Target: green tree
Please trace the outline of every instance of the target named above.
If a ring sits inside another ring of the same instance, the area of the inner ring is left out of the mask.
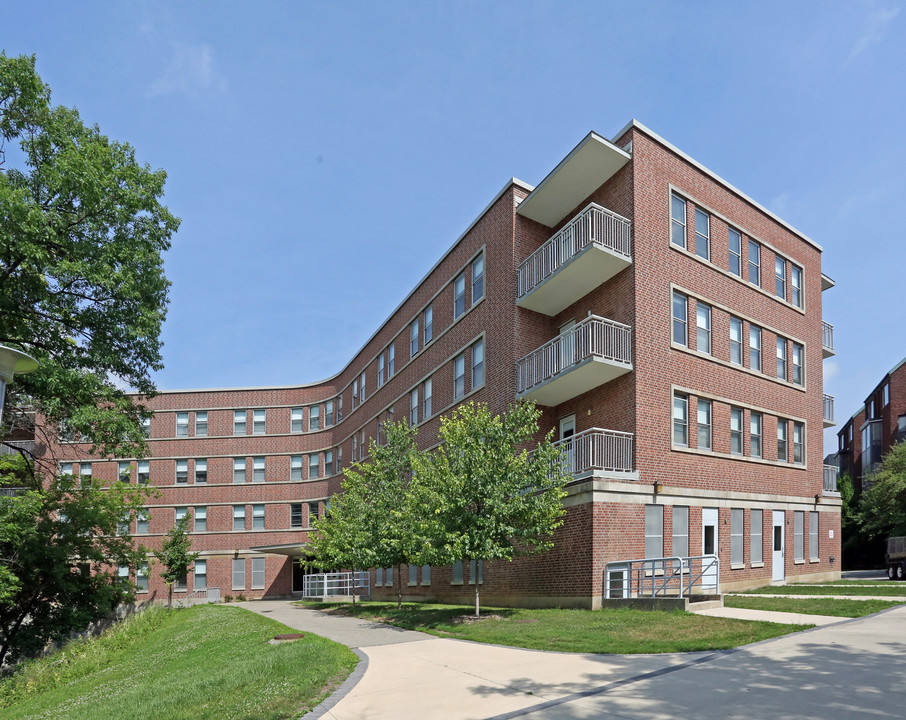
[[[133,599],[134,587],[118,578],[117,566],[136,567],[146,557],[144,548],[136,548],[128,532],[123,532],[122,522],[133,517],[147,497],[142,489],[117,483],[107,490],[82,479],[64,475],[42,483],[39,475],[35,481],[26,458],[18,455],[0,456],[0,485],[21,485],[24,477],[32,484],[14,496],[0,496],[0,665],[40,652],[48,642],[62,639],[75,630],[82,630],[91,622],[107,616],[118,605]]]
[[[860,505],[860,514],[862,529],[869,538],[874,539],[906,535],[906,443],[899,443],[890,449],[875,472],[863,478],[863,490]]]
[[[189,569],[201,553],[191,551],[191,539],[189,535],[189,524],[192,517],[188,510],[185,515],[178,520],[162,542],[160,550],[156,554],[158,560],[164,569],[161,575],[168,589],[168,608],[172,607],[173,588],[176,582],[187,575]]]
[[[108,140],[96,126],[85,126],[75,109],[51,105],[50,91],[35,71],[35,57],[9,57],[0,53],[0,343],[25,350],[41,363],[37,372],[18,378],[8,391],[4,419],[14,424],[25,407],[46,419],[40,428],[51,433],[62,423],[103,454],[136,455],[144,447],[140,419],[146,408],[123,390],[128,386],[145,396],[155,392],[149,373],[161,367],[159,332],[165,316],[169,284],[164,274],[162,256],[179,224],[161,202],[166,174],[136,162],[134,150],[127,144]],[[46,470],[54,466],[54,458],[47,458]]]
[[[503,415],[493,415],[485,404],[466,403],[441,420],[439,435],[441,446],[429,456],[417,459],[415,470],[420,482],[427,488],[427,497],[442,532],[434,539],[434,558],[435,562],[511,560],[516,556],[545,552],[553,546],[553,532],[562,524],[564,487],[572,478],[558,448],[551,444],[551,432],[529,452],[528,448],[538,428],[540,413],[531,403],[518,403]],[[480,614],[480,584],[475,581],[475,616]]]

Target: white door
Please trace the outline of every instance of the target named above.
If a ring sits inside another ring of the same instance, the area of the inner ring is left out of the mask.
[[[785,513],[782,511],[773,511],[772,554],[772,581],[783,581],[785,578]]]
[[[560,446],[565,457],[569,471],[574,474],[577,473],[575,444],[572,442],[572,438],[575,434],[576,425],[575,414],[561,418],[559,425],[559,438],[561,442]]]
[[[718,580],[718,570],[717,565],[709,565],[708,556],[717,557],[718,553],[718,508],[702,508],[702,540],[703,572],[701,582],[702,590],[717,590]]]
[[[559,371],[567,368],[575,362],[575,352],[576,346],[574,333],[569,332],[576,326],[576,320],[571,320],[560,327],[560,362]]]

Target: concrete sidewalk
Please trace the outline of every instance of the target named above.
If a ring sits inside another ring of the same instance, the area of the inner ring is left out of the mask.
[[[809,625],[821,626],[841,622],[849,618],[821,615],[758,610],[741,608],[725,607],[697,610],[690,610],[696,614],[714,617],[721,617],[755,621],[773,622],[782,624]]]

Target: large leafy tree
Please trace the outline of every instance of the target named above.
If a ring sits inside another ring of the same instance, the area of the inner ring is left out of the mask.
[[[898,443],[884,457],[880,467],[863,480],[863,491],[860,504],[860,515],[863,532],[870,538],[875,539],[906,535],[906,443]]]
[[[156,555],[163,568],[161,575],[168,589],[168,608],[172,607],[172,601],[173,589],[176,582],[187,575],[189,569],[201,553],[191,551],[191,539],[189,535],[189,524],[192,518],[191,513],[187,512],[176,523],[164,539],[159,550]]]
[[[139,163],[130,145],[107,139],[96,126],[85,125],[75,109],[51,105],[50,91],[35,71],[35,57],[9,57],[0,53],[0,344],[16,347],[33,355],[41,365],[36,373],[19,377],[8,393],[4,418],[14,423],[21,408],[33,410],[46,419],[41,428],[56,428],[62,422],[102,453],[134,454],[143,446],[139,419],[145,408],[123,390],[128,387],[146,396],[155,391],[149,373],[161,367],[159,332],[165,316],[169,283],[164,275],[162,256],[179,224],[161,202],[166,174]]]
[[[435,518],[442,528],[442,534],[435,540],[436,562],[511,560],[516,556],[545,552],[553,547],[553,532],[562,524],[564,487],[572,478],[558,448],[551,443],[551,433],[539,443],[530,442],[538,430],[540,413],[532,403],[518,403],[502,415],[494,415],[485,404],[466,403],[442,419],[439,433],[440,447],[418,464],[416,469],[420,482],[433,490],[431,495]],[[480,614],[480,583],[475,581],[475,615]]]

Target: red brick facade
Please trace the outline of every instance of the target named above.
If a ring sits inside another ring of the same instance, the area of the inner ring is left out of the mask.
[[[591,471],[569,486],[566,520],[553,551],[539,557],[488,565],[483,572],[483,595],[490,602],[594,607],[601,601],[605,563],[645,556],[645,505],[663,505],[662,555],[672,555],[672,507],[689,507],[688,554],[702,554],[702,508],[718,508],[717,538],[724,589],[761,585],[772,579],[771,513],[784,511],[787,542],[783,575],[790,579],[827,579],[839,571],[839,499],[822,492],[821,252],[816,245],[635,122],[611,144],[597,137],[590,144],[624,163],[612,172],[599,170],[563,191],[569,199],[546,226],[528,206],[562,207],[559,181],[579,162],[581,146],[535,190],[517,181],[509,183],[340,373],[324,382],[290,387],[165,392],[152,401],[150,480],[161,492],[151,501],[149,531],[136,536],[153,547],[173,524],[176,507],[207,508],[206,530],[193,533],[193,545],[207,561],[207,585],[229,595],[286,596],[293,591],[291,560],[307,539],[309,503],[324,503],[340,488],[341,468],[356,459],[383,420],[409,417],[412,390],[418,390],[419,438],[426,447],[436,443],[439,417],[464,399],[476,399],[501,412],[517,398],[517,361],[557,337],[563,324],[595,316],[630,327],[631,365],[598,363],[618,374],[543,408],[542,430],[559,429],[561,419],[572,415],[576,434],[594,428],[631,434],[633,445],[628,472]],[[593,201],[631,222],[632,261],[616,275],[549,315],[518,306],[516,268]],[[429,585],[419,568],[411,585],[408,572],[400,579],[406,596],[442,599],[461,598],[472,591],[468,564],[461,584],[452,584],[451,568],[431,568]],[[760,288],[729,271],[728,227],[741,233],[744,266],[749,237],[760,247]],[[803,560],[793,558],[795,511],[819,520],[819,549],[806,547]],[[711,449],[697,447],[694,409],[699,398],[711,402]],[[743,508],[744,561],[730,565],[730,516],[732,508]],[[687,297],[687,344],[672,343],[672,293]],[[710,260],[696,255],[695,208],[705,208],[710,219]],[[686,250],[671,242],[671,196],[685,201]],[[697,304],[711,306],[710,355],[695,346]],[[688,401],[688,443],[675,443],[672,416],[675,395]],[[751,563],[751,510],[762,510],[762,562]],[[742,365],[731,362],[730,317],[743,321]],[[750,369],[749,327],[761,328],[761,370]],[[743,412],[742,454],[731,447],[731,407]],[[93,461],[94,476],[113,483],[121,460]],[[472,387],[473,352],[483,346],[485,382]],[[777,378],[776,337],[787,341],[786,377]],[[252,587],[251,558],[266,558],[263,587]],[[785,261],[785,297],[775,295],[775,256]],[[753,457],[752,421],[761,413],[762,457]],[[58,450],[66,460],[86,460],[84,447],[68,443]],[[778,459],[778,422],[787,424],[788,459]],[[795,344],[804,351],[803,376],[797,383],[791,362]],[[482,296],[473,298],[475,259],[483,258]],[[245,561],[244,587],[233,587],[234,560]],[[194,482],[196,459],[207,459],[207,483]],[[798,308],[791,285],[794,267],[803,270]],[[255,435],[253,410],[266,410],[265,432]],[[196,415],[207,411],[207,436],[195,437]],[[457,357],[463,353],[462,397],[455,396]],[[304,408],[303,432],[293,431],[292,408]],[[245,411],[246,434],[234,433],[234,411]],[[234,482],[234,460],[245,458],[245,483]],[[264,481],[254,482],[254,458],[265,458]],[[178,437],[177,413],[188,413],[188,435]],[[236,506],[245,506],[244,528],[233,530]],[[151,568],[150,594],[164,593],[156,571]],[[319,430],[309,430],[311,405],[319,406]],[[793,429],[802,430],[798,462],[793,458]],[[254,506],[264,506],[263,529],[254,529]],[[465,292],[456,318],[456,287],[461,274]],[[433,337],[425,344],[426,310],[431,307]],[[410,356],[411,327],[418,320],[417,352]],[[318,477],[309,477],[310,454],[318,454]],[[431,380],[431,410],[425,416],[425,381]],[[187,483],[177,483],[177,466],[186,461]],[[364,401],[354,398],[365,372]],[[326,425],[329,402],[333,401],[333,424]],[[302,508],[292,526],[291,505]],[[393,377],[387,377],[393,343]],[[292,473],[301,458],[301,480]],[[372,594],[395,592],[386,585]]]

